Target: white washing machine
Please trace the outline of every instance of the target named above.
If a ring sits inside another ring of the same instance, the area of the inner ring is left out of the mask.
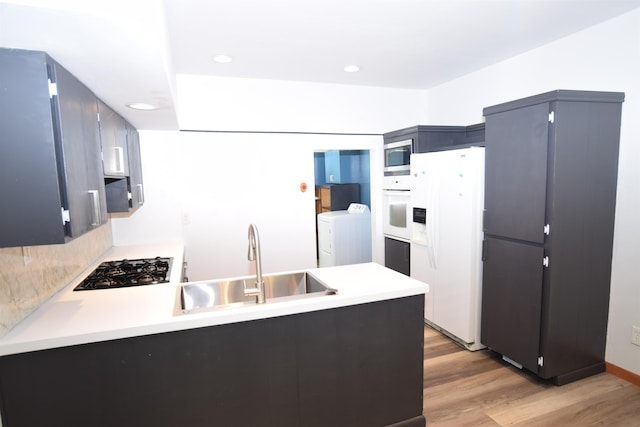
[[[372,261],[371,224],[371,217],[369,208],[362,204],[352,203],[347,210],[325,212],[317,215],[318,230],[319,267],[324,267],[367,262]]]

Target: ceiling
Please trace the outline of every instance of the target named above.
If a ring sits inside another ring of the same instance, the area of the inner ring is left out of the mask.
[[[0,46],[46,51],[93,90],[103,100],[140,129],[178,129],[176,74],[187,74],[302,81],[412,89],[426,89],[545,44],[639,7],[640,0],[112,0],[105,2],[78,0],[0,0]],[[132,102],[145,102],[160,106],[156,111],[134,111],[125,106]],[[222,64],[212,61],[216,54],[225,54],[234,58],[231,63]],[[345,73],[343,67],[350,64],[359,65],[360,72]]]

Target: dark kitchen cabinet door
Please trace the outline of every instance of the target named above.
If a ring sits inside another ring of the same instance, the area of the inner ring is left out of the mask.
[[[102,152],[104,177],[120,178],[129,176],[129,164],[127,144],[127,132],[125,120],[101,100],[97,100],[99,116],[100,137]]]
[[[71,236],[75,237],[88,231],[105,222],[107,217],[106,201],[103,177],[101,170],[101,152],[99,142],[99,128],[97,120],[97,109],[95,95],[67,71],[56,64],[54,67],[58,90],[58,103],[60,110],[60,124],[63,147],[63,156],[65,164],[66,194],[68,201],[71,219],[69,224],[71,228]]]
[[[0,99],[0,127],[2,131],[0,150],[0,196],[4,202],[0,213],[0,247],[28,246],[64,243],[106,222],[105,191],[102,175],[94,94],[66,70],[43,52],[8,49],[0,49],[0,88],[2,92]]]
[[[483,243],[483,280],[490,286],[484,286],[482,291],[483,309],[481,323],[481,340],[483,344],[498,352],[511,358],[530,370],[537,371],[537,359],[539,352],[539,340],[541,323],[543,275],[542,259],[544,250],[542,246],[498,239],[486,238]]]
[[[491,235],[502,236],[532,242],[543,243],[544,236],[547,178],[547,152],[549,105],[545,103],[509,111],[490,117],[490,126],[485,127],[486,137],[485,176],[485,197],[484,232]]]
[[[139,134],[137,130],[127,122],[127,136],[129,157],[130,179],[131,195],[132,193],[131,204],[131,209],[135,209],[144,203],[144,192],[141,155],[140,149]]]
[[[126,146],[127,150],[128,176],[123,178],[106,177],[105,180],[107,196],[107,208],[109,213],[123,213],[132,212],[144,204],[144,194],[139,136],[137,130],[126,121]]]
[[[410,251],[411,253],[410,243],[387,237],[385,237],[385,266],[408,276],[410,275]]]

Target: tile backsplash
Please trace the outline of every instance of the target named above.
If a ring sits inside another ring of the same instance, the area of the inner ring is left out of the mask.
[[[0,248],[0,337],[32,312],[41,304],[66,285],[75,277],[106,252],[112,245],[111,221],[104,225],[65,244],[26,247]]]

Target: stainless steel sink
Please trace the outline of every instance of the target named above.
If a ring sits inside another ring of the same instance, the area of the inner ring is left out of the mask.
[[[256,298],[252,296],[244,296],[245,285],[250,288],[255,286],[255,276],[249,276],[230,280],[191,282],[177,288],[174,315],[179,315],[199,312],[248,306],[256,305]],[[266,301],[310,298],[336,294],[337,290],[327,286],[311,274],[307,272],[296,272],[283,274],[263,275],[263,279],[265,286]]]

